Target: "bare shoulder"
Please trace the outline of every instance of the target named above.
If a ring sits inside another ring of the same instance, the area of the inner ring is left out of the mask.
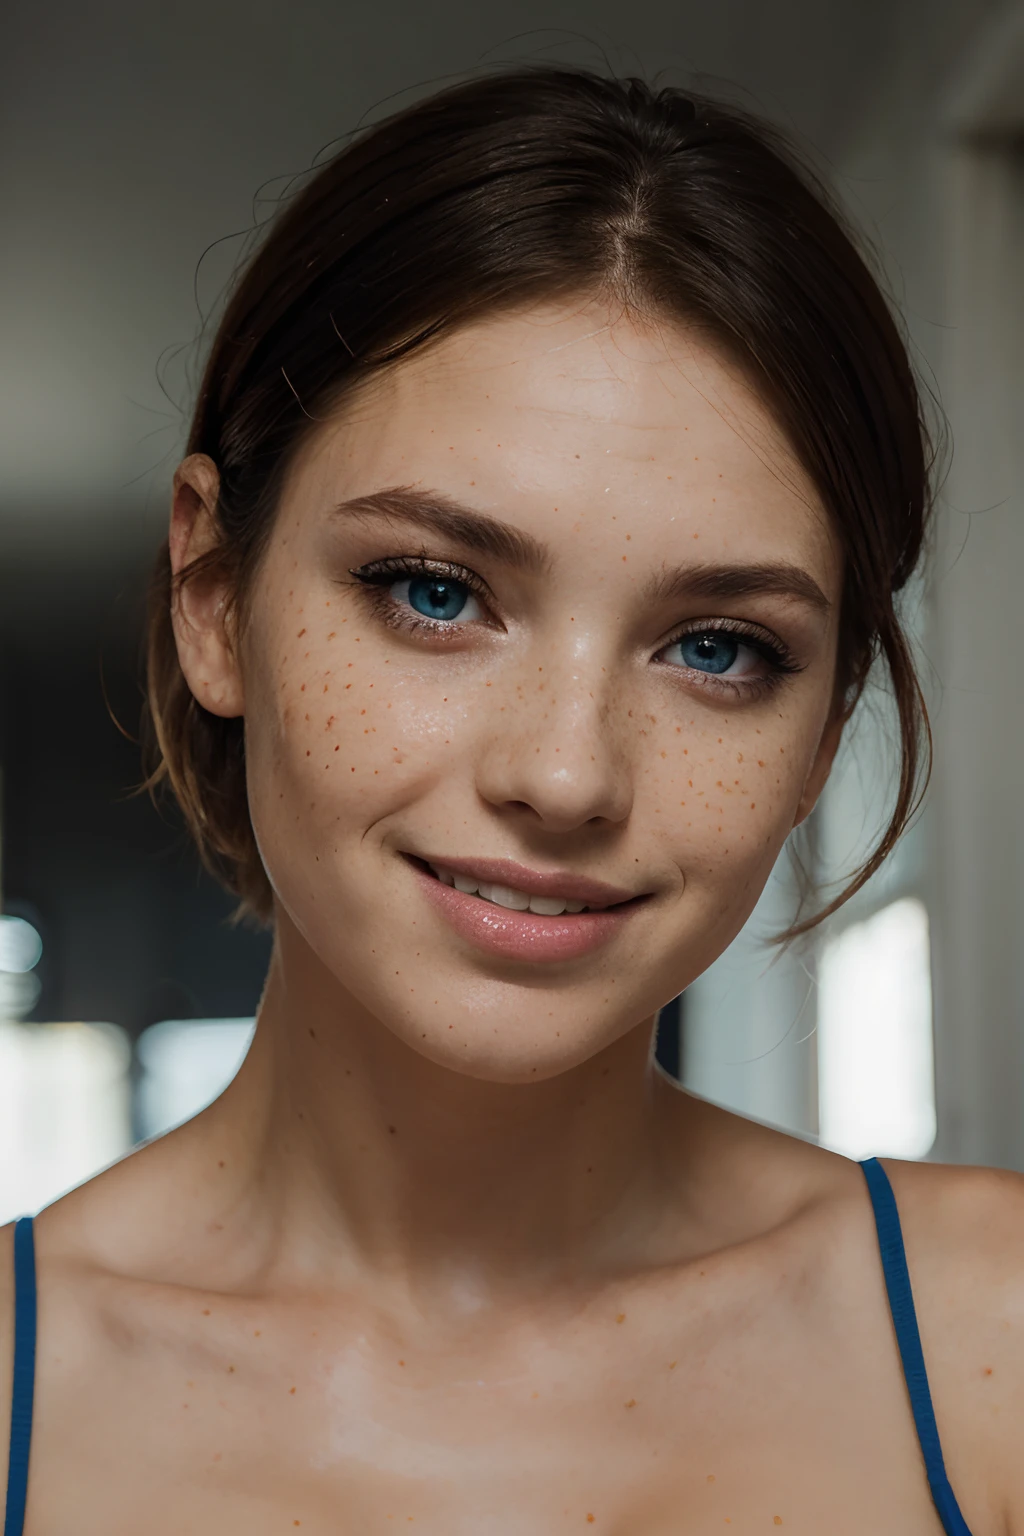
[[[0,1509],[6,1500],[7,1467],[6,1449],[9,1443],[11,1394],[13,1372],[14,1306],[13,1261],[13,1224],[0,1227]]]
[[[1006,1310],[1009,1334],[1015,1321],[1024,1323],[1024,1175],[1002,1169],[885,1161],[898,1203],[911,1267],[919,1267],[924,1283],[944,1295],[949,1305],[959,1301],[977,1310],[979,1316],[990,1315],[997,1308]]]
[[[1024,1467],[1019,1451],[1024,1435],[1024,1176],[1005,1170],[885,1161],[900,1210],[925,1355],[951,1479],[956,1487],[958,1471],[967,1479],[976,1468],[999,1504],[996,1514],[1012,1533],[1024,1533]]]

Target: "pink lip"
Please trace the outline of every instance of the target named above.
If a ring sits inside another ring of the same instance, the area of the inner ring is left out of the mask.
[[[629,903],[606,910],[549,917],[507,909],[449,886],[416,865],[411,866],[426,896],[461,936],[479,948],[508,959],[536,962],[568,961],[590,954],[618,935],[641,904],[608,885],[574,876],[547,876],[534,873],[530,885],[522,877],[531,873],[508,861],[444,860],[436,861],[443,867],[489,883],[507,884],[530,894],[558,894],[574,900]],[[537,881],[545,881],[545,888],[538,888]],[[592,893],[600,889],[600,899]]]

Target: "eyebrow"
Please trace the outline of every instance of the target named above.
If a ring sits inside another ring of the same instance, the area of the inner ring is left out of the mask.
[[[514,568],[540,574],[551,566],[548,548],[534,536],[470,507],[439,491],[398,485],[344,501],[331,509],[337,515],[397,521],[447,537]],[[660,603],[698,598],[711,599],[740,599],[761,596],[776,597],[804,603],[826,616],[833,606],[814,578],[802,568],[789,562],[759,562],[739,565],[706,563],[664,572],[646,587],[645,600]]]
[[[379,518],[388,521],[398,521],[437,533],[514,568],[540,573],[550,565],[550,556],[545,546],[531,535],[465,505],[439,491],[419,491],[411,487],[392,487],[345,501],[333,509],[335,513],[347,516]]]
[[[740,565],[704,563],[666,572],[654,580],[647,589],[646,596],[651,603],[697,598],[720,599],[741,599],[760,596],[775,597],[803,603],[827,617],[833,605],[814,578],[801,567],[787,562],[758,562]]]

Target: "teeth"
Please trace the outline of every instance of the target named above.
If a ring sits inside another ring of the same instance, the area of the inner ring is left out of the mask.
[[[525,893],[498,885],[481,884],[478,893],[484,899],[509,909],[518,910],[527,910],[531,905],[531,898]]]
[[[477,895],[482,899],[507,909],[532,912],[536,915],[557,916],[565,913],[576,914],[589,909],[584,902],[554,897],[533,895],[497,884],[480,883],[466,876],[452,872],[444,867],[430,864],[431,870],[441,882],[466,894]]]

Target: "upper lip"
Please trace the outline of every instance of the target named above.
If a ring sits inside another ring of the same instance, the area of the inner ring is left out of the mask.
[[[479,858],[455,858],[447,856],[417,855],[425,863],[438,866],[482,883],[500,885],[524,892],[529,895],[559,897],[593,906],[610,906],[634,899],[639,893],[568,871],[536,871],[511,860]]]

